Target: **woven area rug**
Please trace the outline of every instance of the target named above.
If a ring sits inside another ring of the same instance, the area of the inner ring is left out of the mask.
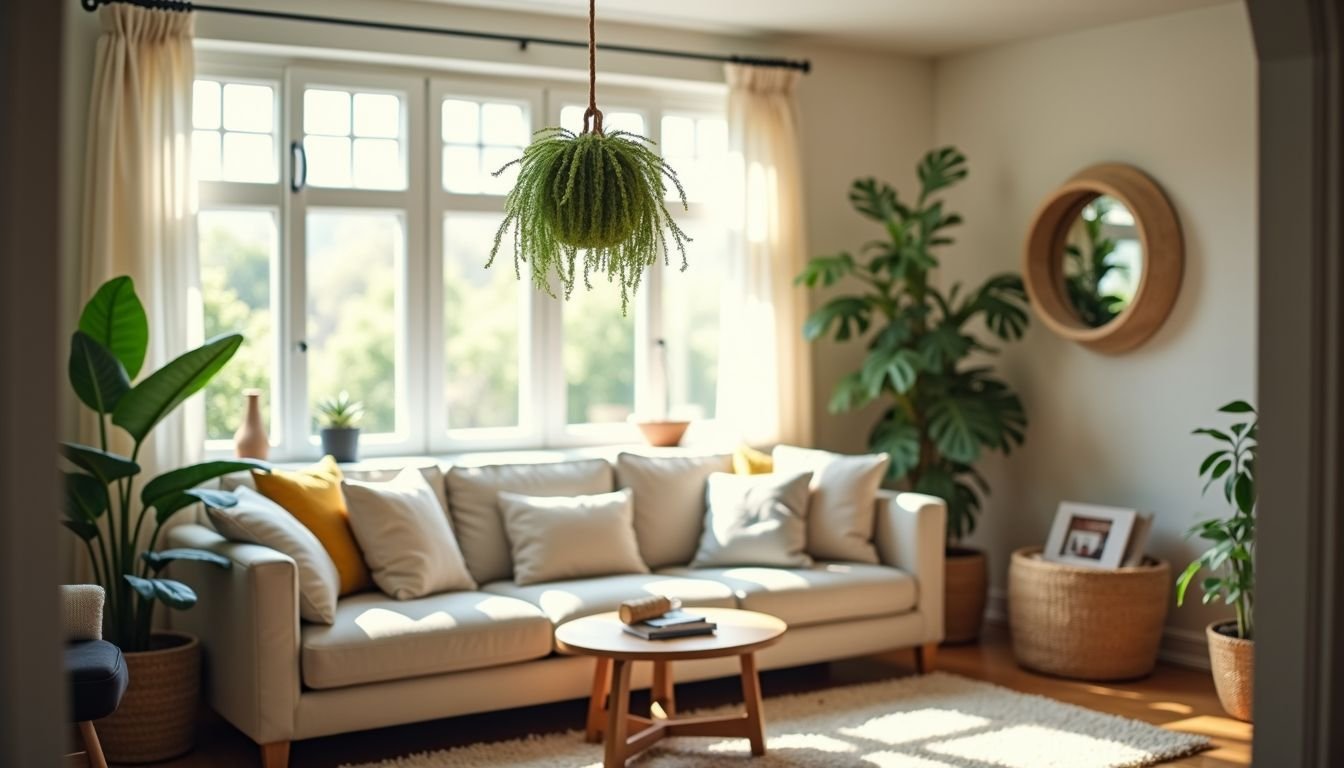
[[[1123,768],[1145,766],[1193,754],[1211,746],[1206,739],[944,673],[934,674],[765,699],[767,756],[751,759],[744,739],[668,738],[629,764],[654,768],[709,768],[728,765],[755,768],[862,766],[866,768]],[[579,731],[509,741],[481,744],[359,765],[352,768],[601,768],[601,746],[586,744]],[[735,711],[727,707],[699,714]]]

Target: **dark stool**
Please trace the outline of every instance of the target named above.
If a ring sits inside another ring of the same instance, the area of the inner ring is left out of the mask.
[[[121,651],[115,645],[102,640],[73,641],[66,646],[64,659],[66,672],[70,683],[71,720],[78,724],[90,765],[94,768],[106,768],[107,764],[92,721],[108,716],[116,710],[127,687],[129,676]]]

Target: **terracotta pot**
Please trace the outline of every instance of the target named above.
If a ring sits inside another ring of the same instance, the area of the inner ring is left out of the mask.
[[[144,763],[165,760],[187,753],[193,748],[200,688],[200,644],[194,636],[176,632],[155,632],[152,639],[153,650],[123,653],[129,676],[129,685],[117,711],[107,718],[97,721],[96,727],[107,761],[114,763]]]
[[[636,423],[648,444],[657,447],[673,447],[679,445],[684,434],[690,425],[690,421],[641,421]]]
[[[1213,678],[1219,699],[1226,712],[1233,717],[1250,723],[1252,717],[1254,666],[1254,645],[1252,640],[1242,639],[1235,636],[1236,622],[1215,622],[1206,627]],[[1225,629],[1233,634],[1223,634],[1218,628]]]
[[[979,638],[986,606],[988,586],[987,557],[983,551],[966,548],[947,548],[945,564],[945,643],[950,644],[974,642]]]
[[[236,457],[267,460],[269,449],[269,440],[262,419],[260,404],[261,390],[249,389],[243,392],[246,399],[246,409],[243,421],[234,437]]]

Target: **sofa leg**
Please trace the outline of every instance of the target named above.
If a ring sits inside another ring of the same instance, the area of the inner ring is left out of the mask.
[[[934,670],[938,647],[938,643],[928,643],[915,647],[916,663],[917,669],[920,674],[927,674]]]
[[[107,768],[107,763],[92,721],[84,721],[77,724],[83,741],[88,763],[91,768]]]
[[[288,768],[290,744],[288,740],[260,745],[262,768]]]

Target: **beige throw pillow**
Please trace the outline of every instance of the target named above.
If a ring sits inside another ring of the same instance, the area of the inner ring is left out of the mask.
[[[811,494],[807,516],[807,551],[816,559],[871,563],[875,564],[880,561],[873,541],[874,535],[876,494],[891,462],[887,453],[864,455],[847,455],[812,449],[780,445],[773,450],[775,471],[782,473],[812,472]]]
[[[476,589],[476,584],[467,570],[463,556],[449,524],[447,514],[419,470],[407,467],[391,481],[380,483],[345,480],[343,484],[351,527],[364,555],[375,583],[385,593],[400,601],[447,591]]]
[[[707,497],[708,507],[699,548],[692,562],[691,567],[749,566],[806,567],[813,562],[805,552],[807,531],[806,520],[811,473],[805,472],[789,475],[780,473],[756,475],[713,473],[708,480]]]
[[[229,509],[207,506],[206,513],[214,528],[227,539],[270,547],[292,558],[297,566],[301,617],[307,621],[330,625],[334,620],[340,584],[338,569],[325,549],[313,533],[282,507],[251,488],[243,486],[233,490],[239,502]]]
[[[650,569],[640,558],[633,527],[632,493],[628,488],[610,493],[565,497],[539,497],[506,492],[499,492],[500,511],[511,547],[515,584],[522,585],[569,579],[617,574],[648,573]]]
[[[602,458],[567,462],[493,465],[476,467],[454,466],[447,473],[449,508],[455,533],[463,551],[470,573],[481,584],[510,578],[513,569],[508,541],[498,506],[498,495],[501,491],[538,496],[570,496],[607,493],[614,489],[611,463]]]
[[[696,552],[705,515],[707,478],[714,472],[731,472],[733,458],[728,454],[701,456],[644,456],[628,453],[619,453],[616,464],[617,486],[631,489],[634,496],[634,528],[642,559],[651,568],[686,565]]]

